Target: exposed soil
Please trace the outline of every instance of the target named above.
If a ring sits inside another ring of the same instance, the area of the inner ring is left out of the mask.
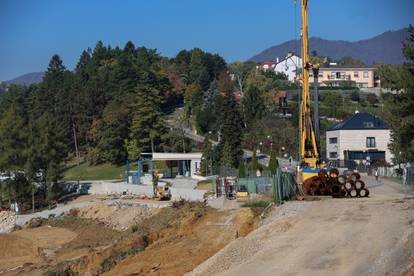
[[[73,210],[66,216],[53,219],[39,219],[31,223],[25,228],[9,234],[0,235],[0,272],[6,272],[11,275],[41,275],[46,272],[62,274],[79,273],[83,275],[95,275],[105,273],[113,275],[120,275],[132,273],[144,275],[181,275],[191,270],[236,238],[246,235],[256,227],[261,210],[246,208],[230,211],[220,211],[207,207],[202,203],[191,203],[183,201],[174,203],[172,207],[157,209],[150,213],[136,213],[134,207],[121,208],[122,213],[116,208],[109,206],[103,206],[99,203],[93,207],[82,210]],[[116,231],[110,222],[125,223],[129,228],[124,231]],[[125,216],[120,220],[114,219],[114,214]],[[130,209],[132,214],[127,214]]]
[[[236,211],[230,211],[220,212],[211,208],[204,214],[197,212],[191,212],[180,220],[175,224],[154,233],[156,240],[140,254],[128,258],[121,262],[113,269],[106,274],[111,275],[127,275],[131,274],[140,275],[181,275],[191,270],[208,258],[213,255],[230,242],[241,236],[245,236],[256,227],[258,219],[258,213],[248,208],[243,208]]]

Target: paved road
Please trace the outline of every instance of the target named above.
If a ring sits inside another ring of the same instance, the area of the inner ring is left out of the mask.
[[[21,226],[32,219],[33,218],[39,217],[43,218],[47,218],[51,215],[59,216],[61,214],[65,212],[67,212],[71,209],[76,208],[82,208],[90,206],[94,204],[94,202],[78,202],[80,203],[75,203],[64,205],[60,205],[54,209],[41,211],[42,212],[37,212],[32,214],[22,215],[18,215],[16,220],[16,224]]]
[[[414,196],[405,197],[400,187],[383,180],[378,184],[370,177],[365,180],[371,187],[371,198],[339,199],[328,198],[317,202],[313,202],[297,214],[289,216],[277,212],[282,210],[286,211],[287,204],[276,209],[268,219],[268,223],[252,232],[246,237],[235,241],[193,271],[192,275],[376,275],[412,275],[414,267],[409,267],[414,264]],[[290,207],[297,205],[306,204],[311,202],[291,202]]]

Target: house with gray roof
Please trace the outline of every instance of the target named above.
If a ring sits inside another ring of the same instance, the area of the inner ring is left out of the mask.
[[[388,147],[390,140],[390,128],[382,119],[369,113],[357,112],[347,119],[339,123],[334,125],[326,131],[326,151],[328,160],[336,160],[371,161],[384,160],[390,163],[393,157]]]

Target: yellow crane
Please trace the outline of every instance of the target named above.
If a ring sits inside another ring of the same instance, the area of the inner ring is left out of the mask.
[[[318,68],[319,64],[312,65],[309,60],[309,53],[308,44],[309,40],[308,33],[308,0],[302,0],[301,10],[302,16],[302,78],[301,76],[302,84],[302,91],[300,107],[300,119],[299,123],[300,135],[299,139],[300,147],[300,152],[302,172],[302,182],[309,178],[318,174],[321,164],[320,154],[319,153],[317,144],[318,144],[313,127],[310,104],[309,77],[310,70],[313,68]],[[316,120],[319,118],[314,118],[312,119]]]

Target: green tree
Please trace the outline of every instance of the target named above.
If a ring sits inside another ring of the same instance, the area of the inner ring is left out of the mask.
[[[255,123],[256,122],[260,120],[264,116],[265,110],[264,100],[258,88],[254,86],[250,86],[247,90],[242,100],[243,108],[245,115],[245,119],[247,127],[253,127]]]
[[[251,71],[255,70],[255,63],[251,62],[242,63],[242,62],[237,61],[229,65],[229,69],[230,71],[234,76],[236,80],[238,87],[238,88],[242,95],[244,94],[244,88],[246,84],[246,79],[248,75]]]
[[[223,152],[221,160],[227,165],[231,165],[232,167],[237,168],[243,154],[241,140],[242,142],[242,121],[239,110],[233,91],[233,83],[227,73],[221,73],[219,80],[219,91],[223,96],[219,122],[220,139],[219,148],[223,149]],[[226,150],[224,152],[224,147],[227,143]]]
[[[248,169],[254,172],[256,172],[259,168],[260,170],[260,163],[259,165],[256,152],[256,148],[255,150],[254,148],[252,158],[250,163],[248,165]]]
[[[131,139],[136,139],[141,150],[155,152],[162,142],[162,139],[166,132],[166,124],[164,119],[164,115],[161,110],[161,107],[163,100],[161,92],[157,87],[148,84],[146,85],[138,85],[136,88],[136,98],[132,106],[133,114],[132,121],[130,129],[131,133]]]
[[[196,117],[201,108],[201,107],[203,103],[203,93],[200,86],[196,83],[193,83],[187,87],[184,97],[184,107],[187,118],[193,118],[193,122],[197,121],[196,120]]]
[[[127,150],[127,155],[129,160],[138,160],[141,154],[137,141],[133,139],[134,140],[129,140],[125,139],[124,141],[126,150]]]
[[[202,175],[206,176],[208,173],[209,169],[209,165],[212,159],[213,150],[209,135],[206,135],[204,140],[202,152],[202,158],[200,166],[200,171]]]
[[[0,171],[10,178],[6,181],[4,189],[8,191],[5,198],[2,193],[2,199],[11,201],[12,200],[22,203],[29,189],[24,173],[25,164],[27,159],[27,154],[26,150],[27,144],[27,135],[26,112],[24,104],[23,92],[16,87],[12,89],[16,93],[13,98],[8,109],[3,114],[0,120]]]
[[[246,177],[246,169],[245,164],[244,162],[240,162],[238,169],[238,176],[239,178],[243,178]]]
[[[360,96],[358,91],[353,91],[350,96],[350,99],[353,101],[359,102],[360,100]]]
[[[277,170],[279,166],[279,164],[277,158],[276,153],[275,151],[271,151],[269,163],[269,169],[273,176],[274,175],[275,175]]]
[[[414,106],[414,26],[409,26],[409,36],[404,44],[403,51],[407,61],[403,66],[404,73],[399,76],[398,81],[395,86],[401,92],[394,95],[386,102],[387,120],[390,124],[392,130],[391,135],[391,149],[394,154],[396,162],[414,162],[414,118],[413,114]]]
[[[346,56],[339,59],[337,63],[340,65],[346,66],[347,65],[352,65],[361,66],[361,67],[365,66],[364,62],[362,60],[354,58],[350,56]]]

